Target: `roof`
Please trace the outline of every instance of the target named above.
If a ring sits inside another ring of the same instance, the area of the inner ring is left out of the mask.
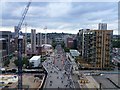
[[[80,55],[79,51],[72,49],[70,49],[70,54],[73,56],[79,56]]]
[[[45,47],[53,47],[49,44],[43,44],[40,46]]]
[[[1,42],[3,40],[6,40],[6,38],[0,38]]]
[[[39,56],[33,56],[30,60],[30,61],[33,60],[37,60],[41,57]]]

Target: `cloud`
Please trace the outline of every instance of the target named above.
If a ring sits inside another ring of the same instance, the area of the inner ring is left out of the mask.
[[[47,7],[46,6],[47,10],[47,15],[50,17],[63,17],[67,15],[68,13],[69,15],[69,11],[70,12],[72,7],[71,3],[49,3]]]
[[[24,11],[25,6],[21,7],[18,7],[13,10],[11,14],[11,16],[18,18],[19,18],[23,15],[22,14]]]
[[[35,0],[31,2],[119,2],[119,0],[56,0],[58,1],[54,0]],[[28,2],[28,0],[0,0],[3,2]]]
[[[98,23],[103,22],[104,22],[108,23],[109,29],[112,29],[117,28],[117,22],[116,22],[118,18],[118,12],[117,3],[107,3],[103,2],[99,3],[91,2],[81,2],[77,3],[69,2],[62,3],[64,2],[59,3],[53,2],[33,2],[35,3],[31,3],[31,5],[26,16],[25,22],[29,23],[28,24],[28,27],[41,28],[42,28],[45,26],[47,26],[49,30],[49,31],[56,30],[56,32],[60,32],[60,30],[66,32],[70,32],[77,33],[76,30],[77,32],[80,28],[84,28],[97,29]],[[13,27],[18,24],[19,21],[25,8],[27,3],[25,2],[14,2],[8,3],[10,2],[5,2],[2,7],[2,23],[3,27],[9,27],[9,26]]]

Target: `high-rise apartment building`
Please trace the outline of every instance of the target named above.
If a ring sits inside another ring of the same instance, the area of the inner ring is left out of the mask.
[[[31,51],[34,53],[36,50],[36,29],[31,29]]]
[[[84,37],[84,57],[87,61],[91,63],[93,67],[98,68],[107,68],[111,65],[110,64],[112,57],[111,52],[112,54],[112,44],[111,44],[112,42],[113,30],[89,30],[91,31],[86,31]]]
[[[77,44],[78,47],[77,47],[79,51],[81,56],[83,56],[84,52],[84,37],[85,33],[84,35],[85,31],[91,30],[89,29],[80,29],[77,35],[77,42],[78,46]]]
[[[37,46],[41,46],[42,44],[42,33],[37,33]]]
[[[10,42],[11,36],[12,38],[11,31],[0,31],[0,66],[1,66],[5,65],[3,63],[7,60],[9,60],[9,56],[13,53],[11,49],[13,48],[9,46],[12,44]]]
[[[98,26],[98,30],[107,30],[107,23],[99,23]]]
[[[6,43],[7,47],[6,45],[7,54],[11,54],[10,50],[11,52],[10,47],[10,40],[12,36],[11,31],[0,31],[1,35],[0,34],[0,38],[4,38],[5,39],[7,44]],[[0,47],[4,47],[6,46],[2,46]]]

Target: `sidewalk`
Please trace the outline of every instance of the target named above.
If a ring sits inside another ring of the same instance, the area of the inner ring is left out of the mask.
[[[75,75],[71,75],[73,80],[73,82],[75,86],[75,88],[80,88],[78,81],[79,80],[78,75],[74,74]]]
[[[87,80],[88,78],[89,83],[86,83],[86,86],[89,88],[99,88],[99,84],[94,80],[92,76],[86,76]]]

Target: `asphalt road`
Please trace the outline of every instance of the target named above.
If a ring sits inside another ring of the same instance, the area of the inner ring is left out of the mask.
[[[73,80],[72,79],[71,75],[69,71],[70,71],[69,69],[69,65],[68,63],[64,64],[64,59],[66,58],[62,56],[65,56],[62,54],[64,54],[62,49],[61,46],[57,46],[54,54],[55,57],[51,58],[52,59],[46,60],[47,61],[43,62],[43,66],[44,66],[48,73],[48,78],[47,76],[46,82],[44,88],[74,88]],[[65,72],[65,67],[67,67],[66,71]]]
[[[93,77],[99,84],[100,82],[103,89],[107,89],[112,90],[110,89],[114,90],[118,90],[115,85],[112,84],[108,79],[103,76],[93,76]]]

